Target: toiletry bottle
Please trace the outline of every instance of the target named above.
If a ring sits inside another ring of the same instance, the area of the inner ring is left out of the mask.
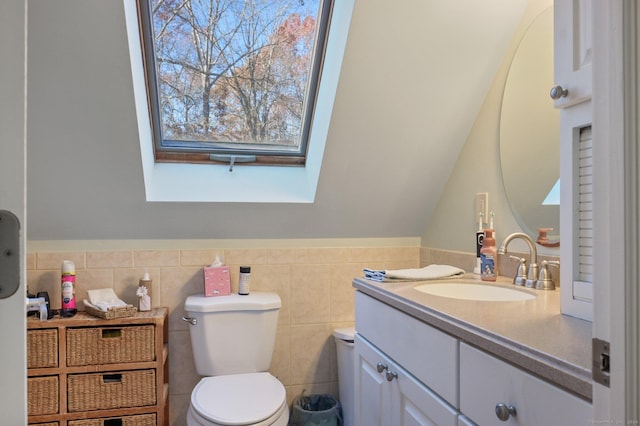
[[[241,266],[240,269],[238,294],[243,295],[248,295],[249,293],[250,268],[251,267],[245,266]]]
[[[138,296],[138,309],[140,312],[149,311],[152,309],[152,281],[148,272],[145,272],[143,277],[139,281],[138,291],[136,293]]]
[[[495,214],[492,210],[489,215],[490,219],[489,217],[488,229],[490,229],[493,231],[492,233],[494,241],[496,240],[497,236],[496,227],[495,229],[494,222],[494,218]]]
[[[75,264],[71,261],[66,260],[62,262],[61,273],[61,302],[60,317],[71,317],[75,315],[77,311],[76,307],[75,292],[75,287],[76,275]]]
[[[497,250],[495,246],[495,240],[493,234],[494,230],[489,228],[485,230],[485,234],[481,251],[481,279],[485,281],[496,281],[498,273],[497,266]]]
[[[474,268],[473,273],[479,275],[481,274],[481,249],[483,245],[483,242],[485,234],[483,227],[483,213],[479,212],[478,224],[478,228],[476,232],[476,264]]]

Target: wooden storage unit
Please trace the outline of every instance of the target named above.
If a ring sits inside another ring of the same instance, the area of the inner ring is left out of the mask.
[[[72,318],[56,318],[46,321],[40,321],[33,316],[27,319],[28,396],[28,424],[68,426],[100,426],[114,424],[133,426],[169,425],[168,346],[167,308],[157,308],[149,312],[142,312],[126,318],[101,319],[80,311]]]

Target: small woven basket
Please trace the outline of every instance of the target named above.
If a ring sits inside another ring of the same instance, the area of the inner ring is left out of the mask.
[[[155,370],[137,370],[107,373],[75,374],[69,375],[67,381],[68,411],[73,412],[132,407],[148,406],[156,404],[156,381]]]
[[[27,368],[46,368],[58,366],[58,333],[57,329],[33,329],[27,331]]]
[[[86,312],[91,315],[104,319],[112,319],[128,317],[133,316],[137,313],[137,309],[135,306],[129,305],[118,307],[113,307],[109,308],[106,312],[92,307],[88,305],[85,305]]]
[[[68,328],[66,333],[67,361],[67,366],[97,365],[119,363],[142,362],[155,361],[155,329],[153,325],[141,325],[139,326]]]
[[[105,424],[118,424],[124,426],[156,426],[156,414],[145,414],[143,415],[139,415],[111,418],[87,419],[70,421],[66,424],[70,426],[105,426]]]
[[[59,385],[58,376],[46,376],[42,377],[32,377],[27,379],[28,397],[28,415],[35,415],[56,414],[59,410],[58,402],[59,398]]]

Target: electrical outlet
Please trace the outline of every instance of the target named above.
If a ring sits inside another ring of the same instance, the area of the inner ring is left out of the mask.
[[[480,212],[483,216],[483,222],[487,224],[489,220],[488,215],[489,211],[488,206],[488,192],[482,193],[476,193],[475,198],[475,204],[474,219],[477,220]]]

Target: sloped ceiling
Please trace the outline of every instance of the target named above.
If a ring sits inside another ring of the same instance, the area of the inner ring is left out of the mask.
[[[244,238],[298,238],[409,237],[420,236],[438,200],[522,14],[526,1],[478,0],[356,0],[355,8],[315,204],[147,203],[145,198],[122,2],[98,0],[28,0],[28,109],[27,204],[28,240]]]

